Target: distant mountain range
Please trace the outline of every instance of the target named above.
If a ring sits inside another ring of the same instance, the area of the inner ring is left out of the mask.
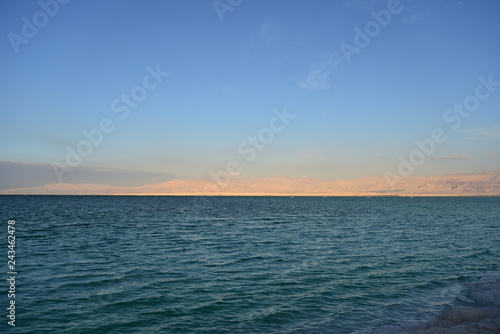
[[[238,195],[303,196],[379,196],[383,195],[396,196],[500,196],[500,170],[470,174],[450,174],[435,176],[417,176],[398,179],[392,179],[392,185],[384,176],[378,177],[366,177],[357,179],[337,181],[326,181],[314,178],[302,177],[277,177],[246,179],[232,179],[224,183],[211,180],[180,179],[162,183],[133,187],[129,187],[94,184],[77,184],[59,183],[30,188],[19,188],[1,191],[0,194],[19,194],[74,195],[204,195]]]

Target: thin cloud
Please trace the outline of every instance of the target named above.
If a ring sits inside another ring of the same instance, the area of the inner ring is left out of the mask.
[[[466,129],[462,131],[468,134],[469,134],[469,138],[472,139],[485,139],[496,140],[500,139],[500,126],[495,126],[497,127],[488,128],[470,129]]]
[[[308,73],[307,77],[305,80],[298,82],[298,85],[304,89],[309,91],[322,90],[327,90],[331,87],[328,81],[329,76],[340,64],[342,60],[339,59],[334,62],[333,60],[329,60],[323,64],[312,68]]]
[[[420,14],[413,14],[412,16],[411,14],[410,21],[418,21],[422,19],[424,17]]]
[[[270,19],[261,23],[254,32],[250,35],[249,39],[242,42],[242,47],[245,49],[244,54],[241,59],[242,64],[255,60],[262,56],[266,48],[270,47],[270,44],[274,44],[282,41],[285,36],[285,34],[282,28],[280,28],[279,21],[278,19]]]
[[[465,155],[462,155],[458,156],[441,156],[437,158],[432,159],[434,160],[472,160],[472,158]]]
[[[214,92],[218,95],[219,99],[228,99],[240,97],[240,95],[241,95],[239,91],[235,86],[231,85],[225,85],[227,86],[218,87],[214,88]]]
[[[484,158],[489,159],[496,159],[500,158],[500,154],[498,153],[491,153],[489,154]]]
[[[271,43],[276,40],[279,34],[278,21],[279,20],[274,19],[272,20],[268,20],[262,23],[260,27],[260,36],[265,43]]]
[[[131,170],[81,166],[63,175],[64,183],[82,183],[105,184],[121,186],[138,186],[155,182],[166,182],[177,177],[167,172],[154,172],[138,170]],[[45,163],[5,161],[0,161],[0,175],[5,176],[0,179],[0,191],[3,190],[24,187],[34,187],[59,182],[53,170],[51,164]]]
[[[364,0],[348,0],[343,3],[343,7],[350,9],[364,10],[365,11],[373,8],[376,2],[375,0],[368,0],[370,1]]]

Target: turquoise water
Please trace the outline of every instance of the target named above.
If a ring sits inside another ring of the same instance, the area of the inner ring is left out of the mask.
[[[207,197],[7,196],[0,196],[0,207],[5,237],[1,237],[5,265],[4,276],[7,271],[7,219],[16,219],[16,328],[8,326],[6,316],[0,325],[0,331],[8,333],[339,333],[360,333],[417,332],[423,328],[432,328],[432,323],[448,310],[463,306],[497,311],[500,307],[499,285],[500,279],[500,198],[417,198]],[[9,302],[5,291],[0,299],[0,308],[5,310]]]

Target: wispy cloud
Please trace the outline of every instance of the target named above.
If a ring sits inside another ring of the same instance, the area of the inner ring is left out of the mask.
[[[485,139],[496,140],[500,139],[500,126],[495,126],[497,127],[487,128],[471,129],[467,129],[461,130],[464,132],[469,134],[469,138],[474,139]]]
[[[228,99],[240,97],[240,95],[241,95],[239,91],[235,86],[231,85],[225,85],[227,86],[218,87],[214,88],[214,92],[218,95],[219,99]]]
[[[273,20],[268,20],[262,23],[260,27],[260,36],[264,42],[269,43],[273,43],[271,42],[275,41],[279,34],[278,21],[277,19],[271,19]]]
[[[411,21],[418,21],[422,19],[424,17],[420,14],[412,14],[409,19]]]
[[[280,26],[278,18],[269,19],[261,23],[251,34],[248,39],[241,42],[241,44],[245,51],[241,59],[242,64],[261,58],[267,49],[271,47],[272,44],[282,42],[286,35]]]
[[[363,10],[365,11],[373,8],[376,2],[375,0],[348,0],[343,3],[343,7],[350,9],[356,9]]]
[[[461,155],[459,156],[442,156],[432,159],[435,160],[472,160],[472,158],[465,155]]]
[[[334,61],[332,57],[322,64],[318,65],[313,65],[308,73],[307,77],[305,80],[298,82],[298,85],[304,89],[309,91],[322,90],[327,90],[331,87],[328,81],[329,75],[339,66],[342,61],[340,58]]]
[[[105,184],[125,186],[137,186],[155,182],[165,182],[174,178],[174,175],[166,172],[156,172],[137,170],[130,170],[96,167],[80,166],[71,173],[66,174],[64,181],[67,183],[84,183]],[[0,191],[2,190],[23,187],[35,187],[58,182],[51,165],[47,163],[26,162],[4,161],[0,160],[0,173],[3,177],[0,180]]]
[[[489,159],[496,159],[500,158],[500,154],[498,153],[491,153],[489,154],[484,158]]]

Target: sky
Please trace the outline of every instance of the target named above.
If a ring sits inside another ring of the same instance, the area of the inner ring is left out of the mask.
[[[51,0],[29,1],[6,0],[0,2],[0,129],[0,190],[57,183],[87,183],[135,186],[169,181],[173,179],[200,179],[226,174],[239,179],[281,176],[337,180],[386,175],[415,176],[500,170],[500,1],[457,1],[407,0],[373,1],[239,0],[105,1]]]

